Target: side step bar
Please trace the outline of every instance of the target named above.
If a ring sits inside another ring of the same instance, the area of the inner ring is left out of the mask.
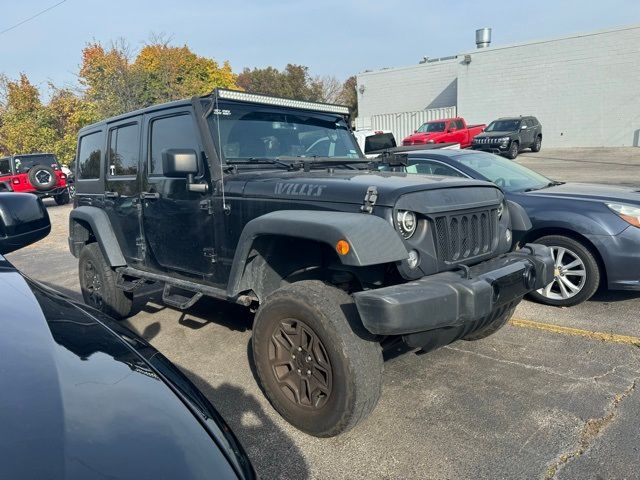
[[[119,288],[129,292],[133,291],[142,285],[146,281],[161,282],[165,284],[163,292],[163,302],[176,308],[183,309],[189,308],[204,296],[210,297],[222,300],[231,301],[246,306],[250,306],[254,299],[247,295],[241,295],[236,298],[229,298],[227,294],[226,290],[202,284],[157,273],[149,272],[129,267],[122,267],[116,269],[117,276],[116,283]],[[193,294],[190,297],[176,292],[172,292],[172,287]]]

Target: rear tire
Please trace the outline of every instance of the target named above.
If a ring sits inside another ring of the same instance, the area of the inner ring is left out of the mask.
[[[66,190],[62,193],[54,196],[54,199],[57,205],[64,205],[69,203],[70,199],[69,191],[65,189]]]
[[[133,294],[123,291],[116,286],[116,275],[112,268],[107,263],[97,243],[91,243],[82,248],[79,257],[79,277],[82,295],[86,304],[103,312],[117,319],[122,319],[135,314],[133,303]]]
[[[513,160],[513,159],[517,158],[517,157],[519,153],[519,143],[516,141],[512,141],[510,145],[509,149],[506,155],[506,157]]]
[[[541,146],[542,138],[539,134],[534,141],[534,142],[531,147],[531,151],[535,153],[539,152],[541,150]]]
[[[531,243],[543,244],[552,248],[556,267],[564,271],[564,275],[556,275],[553,281],[549,286],[529,294],[530,298],[543,304],[561,307],[567,307],[579,304],[591,298],[599,287],[601,275],[599,264],[589,248],[579,241],[572,238],[560,235],[543,236]],[[559,263],[558,256],[560,251],[563,252]],[[574,292],[574,287],[580,289]]]
[[[364,330],[351,296],[341,290],[316,280],[307,280],[284,286],[269,296],[260,307],[255,318],[252,340],[254,363],[263,391],[275,409],[290,423],[300,430],[317,437],[331,437],[351,429],[374,409],[381,394],[383,365],[381,348],[375,337]]]

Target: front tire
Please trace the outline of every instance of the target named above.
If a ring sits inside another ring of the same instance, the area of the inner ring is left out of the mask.
[[[364,330],[351,297],[342,290],[315,280],[297,282],[283,287],[269,296],[259,308],[254,323],[252,341],[254,363],[263,391],[275,409],[290,423],[300,430],[317,437],[331,437],[351,429],[374,409],[381,394],[383,363],[381,348],[375,337]]]
[[[516,141],[512,141],[510,145],[509,149],[506,155],[509,159],[513,160],[514,159],[518,156],[519,152],[519,143]]]
[[[579,241],[569,237],[558,235],[550,235],[538,239],[533,242],[549,246],[552,250],[552,254],[555,261],[555,279],[544,288],[531,293],[529,297],[543,304],[562,307],[567,307],[579,304],[591,298],[599,286],[601,275],[600,268],[596,259],[588,247]]]
[[[123,319],[136,313],[133,306],[133,294],[120,290],[116,285],[116,279],[115,272],[107,263],[97,243],[90,243],[82,248],[79,257],[79,276],[81,291],[86,304],[103,312],[117,319]]]

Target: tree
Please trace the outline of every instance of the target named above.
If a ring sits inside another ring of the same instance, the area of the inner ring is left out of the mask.
[[[221,67],[214,59],[198,56],[185,45],[181,47],[170,46],[168,42],[158,37],[142,48],[138,54],[134,55],[130,47],[123,41],[113,43],[107,49],[98,43],[88,44],[83,51],[83,59],[79,74],[80,83],[85,89],[85,99],[95,104],[95,109],[99,118],[111,116],[151,105],[208,93],[217,87],[236,88],[235,77],[228,62],[224,62]]]
[[[86,45],[82,52],[82,62],[79,73],[79,83],[85,88],[84,95],[86,100],[95,104],[96,113],[100,118],[112,116],[143,107],[142,95],[143,89],[143,81],[136,69],[132,68],[133,53],[124,40],[112,43],[107,50],[99,43],[94,42]]]
[[[196,95],[203,95],[209,93],[216,87],[229,88],[236,88],[235,77],[228,62],[224,62],[221,68],[215,60],[195,55],[186,45],[181,47],[173,47],[165,43],[147,44],[138,55],[132,68],[137,71],[143,83],[142,102],[147,105],[190,97]]]
[[[25,74],[21,74],[19,80],[12,81],[7,79],[5,97],[0,128],[0,149],[5,154],[14,154],[49,151],[56,138],[56,133],[52,125],[50,113],[41,103],[38,90],[29,80]]]
[[[313,82],[308,72],[308,67],[300,65],[288,64],[282,72],[273,67],[259,68],[250,69],[246,68],[238,75],[237,82],[238,86],[249,92],[254,93],[291,98],[309,101],[321,101],[321,90]]]
[[[352,119],[353,118],[357,117],[358,111],[358,107],[357,84],[356,76],[351,76],[344,81],[339,98],[338,102],[349,107]]]

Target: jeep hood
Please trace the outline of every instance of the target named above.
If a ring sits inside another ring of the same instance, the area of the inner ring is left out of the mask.
[[[241,180],[235,179],[227,181],[225,188],[227,195],[233,196],[319,202],[362,204],[369,187],[375,187],[378,194],[376,205],[393,206],[399,197],[407,193],[440,189],[476,187],[498,189],[491,183],[472,179],[438,176],[432,176],[390,172],[368,172],[343,170],[327,173],[327,169],[309,172],[275,172],[271,174],[254,174]]]

